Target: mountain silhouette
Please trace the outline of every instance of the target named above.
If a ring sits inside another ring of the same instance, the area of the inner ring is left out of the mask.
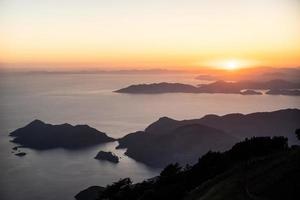
[[[114,91],[118,93],[141,94],[149,94],[172,93],[213,93],[236,94],[241,94],[246,95],[261,94],[253,91],[254,89],[261,90],[283,90],[285,91],[289,89],[300,89],[300,83],[296,83],[287,81],[285,80],[277,79],[263,82],[251,81],[245,81],[231,82],[219,80],[212,83],[204,84],[200,84],[197,86],[179,83],[169,83],[163,82],[159,83],[145,84],[131,85],[127,87]],[[283,93],[282,91],[281,95],[294,95],[287,92]],[[246,92],[241,91],[247,89],[253,89]],[[277,93],[273,93],[274,96]]]
[[[151,166],[160,167],[173,162],[178,162],[182,164],[191,163],[195,162],[197,157],[202,155],[210,150],[226,150],[236,142],[247,137],[262,136],[284,136],[288,138],[291,144],[297,144],[298,141],[293,131],[298,128],[300,123],[300,110],[296,109],[288,109],[271,112],[266,112],[247,114],[230,114],[222,116],[214,115],[207,115],[199,119],[185,120],[179,121],[165,117],[161,118],[147,127],[144,131],[138,131],[127,135],[120,139],[118,148],[125,148],[127,156]]]

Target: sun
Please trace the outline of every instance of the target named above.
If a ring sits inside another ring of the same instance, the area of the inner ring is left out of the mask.
[[[228,61],[224,64],[224,68],[228,70],[235,70],[239,68],[239,65],[237,61],[231,60],[233,61]]]
[[[258,65],[257,64],[257,62],[253,61],[246,60],[237,58],[230,58],[228,59],[212,60],[204,62],[205,65],[210,66],[217,69],[231,71],[238,71],[242,69],[254,66]]]

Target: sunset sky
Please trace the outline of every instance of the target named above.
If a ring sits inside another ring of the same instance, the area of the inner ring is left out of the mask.
[[[300,0],[162,0],[87,0],[83,1],[71,0],[0,0],[0,57],[1,67],[10,68],[10,67],[43,69],[80,68],[118,69],[125,68],[164,68],[173,69],[210,67],[240,67],[263,66],[288,67],[300,65]]]

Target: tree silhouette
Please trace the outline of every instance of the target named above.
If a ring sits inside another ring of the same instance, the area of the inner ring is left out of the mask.
[[[165,169],[164,168],[160,174],[160,176],[165,177],[169,177],[174,176],[180,172],[181,170],[181,168],[178,163],[174,163],[176,164],[169,164]]]
[[[296,129],[295,133],[297,136],[298,140],[300,140],[300,129]]]

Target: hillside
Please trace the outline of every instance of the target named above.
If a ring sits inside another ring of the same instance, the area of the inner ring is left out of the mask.
[[[300,146],[289,148],[287,144],[287,139],[283,137],[259,137],[250,139],[237,143],[229,150],[223,153],[215,152],[209,152],[202,156],[195,165],[183,168],[176,164],[171,164],[164,168],[159,176],[139,183],[133,184],[128,177],[98,190],[93,190],[91,194],[89,189],[83,191],[76,195],[76,200],[87,200],[84,196],[95,197],[88,200],[96,199],[101,200],[107,199],[110,200],[162,200],[166,199],[181,200],[221,200],[225,199],[240,200],[254,200],[265,199],[280,200],[284,199],[289,200],[295,200],[300,198]]]
[[[212,149],[223,151],[229,148],[236,142],[238,141],[236,138],[229,135],[223,131],[202,125],[198,124],[189,124],[187,125],[180,126],[170,131],[166,131],[162,133],[153,131],[150,131],[152,127],[148,127],[144,132],[137,132],[124,137],[119,142],[118,148],[127,148],[126,155],[131,157],[138,161],[142,162],[148,165],[156,167],[162,167],[169,163],[176,162],[183,164],[195,162],[199,156]]]
[[[298,146],[297,148],[289,151],[280,153],[270,156],[262,157],[251,161],[251,162],[240,164],[233,169],[216,177],[211,180],[209,180],[188,194],[184,200],[219,200],[223,199],[240,200],[261,200],[265,199],[280,200],[284,199],[287,200],[294,200],[300,198],[300,185],[299,181],[300,175],[300,150]]]

